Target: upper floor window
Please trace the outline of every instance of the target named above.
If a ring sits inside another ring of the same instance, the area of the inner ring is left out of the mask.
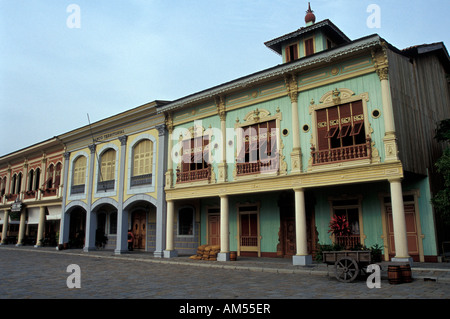
[[[84,193],[85,189],[85,185],[86,171],[87,160],[85,156],[79,156],[75,161],[73,167],[72,181],[71,194],[77,194]]]
[[[236,165],[237,171],[237,175],[256,174],[256,173],[276,171],[278,168],[277,135],[276,119],[243,127],[243,134],[241,142]]]
[[[309,38],[304,41],[305,51],[305,56],[308,56],[314,54],[314,40],[313,38]]]
[[[153,141],[146,139],[144,139],[134,146],[132,151],[133,153],[133,164],[131,182],[131,186],[143,185],[152,183],[153,151]]]
[[[101,155],[100,162],[100,173],[98,181],[98,191],[103,190],[105,191],[114,189],[115,185],[115,179],[116,157],[116,151],[113,149],[108,149]]]
[[[362,101],[357,101],[336,106],[318,110],[316,111],[317,129],[317,145],[315,150],[313,150],[313,164],[319,164],[366,158],[370,157],[370,143],[366,138],[366,134],[364,126],[364,115]]]
[[[299,58],[298,53],[298,47],[297,43],[296,43],[286,47],[285,51],[286,57],[286,62],[288,62],[296,60]]]
[[[183,182],[203,180],[209,180],[211,175],[211,167],[209,163],[209,136],[200,136],[185,140],[182,143],[182,154],[181,171],[177,171],[177,182]]]
[[[0,179],[0,184],[1,182],[0,189],[0,196],[1,196],[5,195],[6,191],[6,186],[7,180],[6,175],[4,178]]]

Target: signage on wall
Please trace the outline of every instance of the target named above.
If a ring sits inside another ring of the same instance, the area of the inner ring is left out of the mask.
[[[11,211],[14,212],[20,212],[22,209],[22,202],[20,200],[16,199],[16,200],[11,206]]]

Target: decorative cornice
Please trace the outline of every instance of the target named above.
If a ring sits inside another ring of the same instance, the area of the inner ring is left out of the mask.
[[[359,39],[347,44],[303,58],[290,63],[284,64],[252,74],[198,93],[187,96],[167,104],[158,108],[157,112],[161,113],[180,108],[188,104],[198,102],[209,99],[213,99],[218,96],[223,95],[233,90],[246,88],[255,85],[260,82],[269,80],[300,72],[302,68],[309,67],[321,63],[329,63],[338,58],[379,46],[383,43],[381,38],[376,34],[371,36]]]

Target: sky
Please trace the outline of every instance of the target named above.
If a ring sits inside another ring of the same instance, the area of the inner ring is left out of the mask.
[[[100,120],[155,100],[175,100],[190,94],[281,64],[281,57],[266,47],[265,42],[305,26],[304,18],[309,1],[299,0],[18,0],[0,0],[0,157],[86,125]],[[352,40],[376,33],[399,49],[426,43],[443,42],[450,49],[450,0],[309,0],[317,22],[328,18]],[[373,10],[373,3],[379,10],[379,15]]]

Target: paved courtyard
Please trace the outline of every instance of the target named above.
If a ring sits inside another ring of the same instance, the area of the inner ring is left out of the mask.
[[[129,256],[114,258],[112,252],[105,252],[103,256],[86,253],[75,254],[68,251],[45,251],[31,247],[27,249],[4,246],[0,248],[0,298],[5,299],[158,299],[206,299],[210,300],[221,299],[258,299],[262,300],[287,299],[393,299],[401,298],[418,299],[450,299],[450,283],[419,280],[407,284],[391,285],[386,279],[381,279],[381,288],[368,289],[365,279],[349,283],[340,283],[333,276],[311,275],[304,273],[281,273],[266,271],[254,271],[180,265],[166,262],[150,262]],[[67,267],[73,264],[80,266],[80,288],[68,289],[67,280],[72,273],[67,271]]]

